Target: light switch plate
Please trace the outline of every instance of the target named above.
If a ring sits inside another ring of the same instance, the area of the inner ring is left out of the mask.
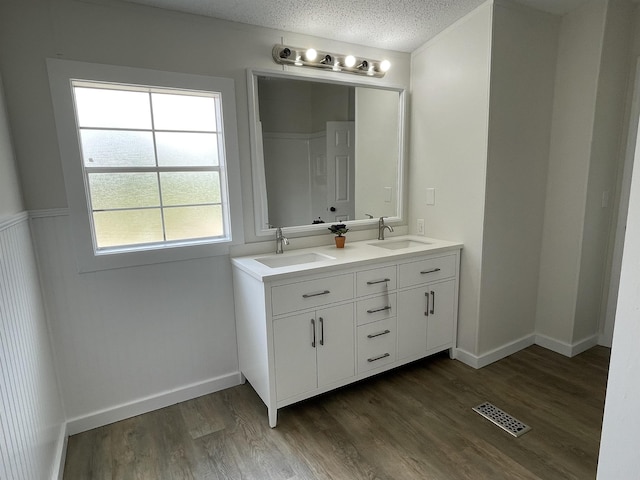
[[[417,234],[420,235],[425,235],[425,220],[423,219],[417,219]]]
[[[426,204],[429,205],[435,205],[435,188],[427,188],[426,191]]]
[[[392,197],[392,187],[384,187],[384,199],[385,203],[391,203]]]

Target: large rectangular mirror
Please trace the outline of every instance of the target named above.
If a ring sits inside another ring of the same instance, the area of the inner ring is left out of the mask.
[[[401,220],[403,204],[403,180],[405,95],[403,89],[358,82],[329,80],[283,72],[249,71],[249,96],[251,114],[252,160],[257,235],[266,235],[275,226],[292,227],[290,231],[326,230],[324,223],[347,223],[352,226],[371,223],[381,216],[389,217],[389,221]]]

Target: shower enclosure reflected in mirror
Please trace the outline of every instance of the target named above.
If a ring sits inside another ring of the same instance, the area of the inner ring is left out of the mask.
[[[404,90],[363,83],[319,79],[282,72],[249,71],[252,138],[253,174],[257,234],[266,234],[272,226],[299,227],[301,231],[322,228],[316,224],[350,221],[372,222],[368,216],[398,218],[402,216],[402,182],[404,99]]]

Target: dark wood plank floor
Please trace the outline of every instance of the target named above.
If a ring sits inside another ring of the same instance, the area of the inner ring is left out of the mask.
[[[69,441],[64,480],[276,479],[283,480],[322,479],[443,479],[589,479],[595,476],[610,350],[598,346],[570,360],[535,345],[478,371],[440,355],[280,410],[278,428],[269,429],[266,408],[248,383],[74,436]],[[513,438],[470,409],[487,400],[534,428],[520,438]]]

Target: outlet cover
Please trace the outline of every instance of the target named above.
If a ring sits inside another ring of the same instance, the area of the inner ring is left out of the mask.
[[[420,235],[425,235],[425,220],[423,219],[417,219],[417,234]]]

